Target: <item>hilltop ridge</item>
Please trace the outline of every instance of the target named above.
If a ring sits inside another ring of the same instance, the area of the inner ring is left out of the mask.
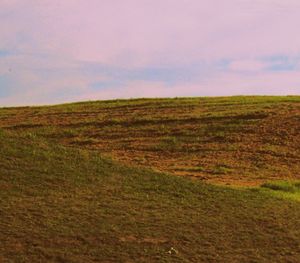
[[[143,99],[85,102],[47,107],[9,108],[0,110],[0,125],[3,129],[16,130],[29,133],[70,146],[81,147],[97,150],[102,155],[110,157],[129,165],[147,167],[155,170],[199,179],[215,183],[238,185],[258,185],[269,180],[294,179],[300,179],[300,96],[276,97],[251,97],[243,96],[241,97],[154,99]]]

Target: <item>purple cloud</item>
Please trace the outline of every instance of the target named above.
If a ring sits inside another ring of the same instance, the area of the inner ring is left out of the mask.
[[[300,22],[300,4],[298,0],[232,0],[228,1],[218,0],[104,0],[100,1],[96,0],[0,0],[0,105],[41,104],[87,99],[94,99],[130,97],[190,96],[213,95],[257,94],[300,94],[300,37],[297,26]]]

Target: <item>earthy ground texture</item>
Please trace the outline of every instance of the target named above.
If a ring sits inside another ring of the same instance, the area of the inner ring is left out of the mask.
[[[144,99],[139,100],[91,102],[44,107],[0,108],[0,262],[295,262],[300,263],[300,182],[300,116],[300,97],[233,97],[227,98]]]
[[[156,170],[173,174],[194,177],[215,183],[238,185],[259,185],[267,180],[290,179],[300,179],[300,97],[226,97],[218,98],[153,99],[127,100],[81,103],[50,107],[30,108],[14,108],[0,110],[0,127],[7,130],[17,130],[22,133],[26,132],[67,145],[97,150],[104,156],[108,156],[129,165],[148,167]]]

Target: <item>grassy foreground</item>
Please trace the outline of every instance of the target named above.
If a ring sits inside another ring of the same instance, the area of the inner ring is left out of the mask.
[[[136,130],[132,134],[139,134],[138,130],[149,129],[148,123],[132,126],[131,112],[133,107],[142,108],[148,103],[152,109],[156,101],[149,100],[103,102],[77,104],[35,108],[13,108],[0,110],[0,219],[0,262],[293,262],[298,263],[300,258],[300,203],[297,198],[299,192],[298,183],[274,182],[268,180],[280,178],[280,175],[270,177],[273,165],[277,170],[288,171],[288,176],[282,173],[282,179],[297,178],[298,167],[296,154],[299,149],[296,143],[300,137],[291,129],[297,127],[299,98],[265,98],[260,102],[261,98],[248,98],[247,107],[258,109],[266,106],[248,106],[271,103],[270,110],[281,112],[284,107],[291,109],[287,121],[292,125],[280,125],[287,133],[276,145],[287,152],[276,152],[286,157],[279,163],[268,163],[268,168],[260,175],[266,181],[262,188],[233,188],[208,184],[199,180],[191,180],[186,177],[178,177],[139,167],[121,164],[102,156],[106,148],[77,143],[88,139],[94,128],[102,137],[116,135],[115,144],[106,147],[119,147],[117,137],[123,128],[125,138],[131,127]],[[120,112],[128,107],[130,111],[121,118],[128,118],[130,124],[110,123],[106,120],[107,127],[103,124],[104,112]],[[167,108],[173,103],[180,106],[194,101],[188,99],[179,101],[166,100]],[[234,177],[234,173],[215,173],[223,178]],[[161,149],[174,149],[161,152],[161,156],[169,151],[177,151],[168,144]],[[191,172],[201,170],[198,166],[190,166]],[[269,131],[267,138],[278,138]],[[224,101],[236,99],[219,99],[218,105]],[[153,119],[163,117],[158,116],[151,115]],[[213,103],[214,99],[209,99],[207,103]],[[216,154],[209,159],[218,158]],[[251,173],[239,176],[251,176]],[[197,124],[202,128],[200,120]],[[231,134],[226,132],[225,138]]]
[[[300,203],[281,199],[253,190],[235,190],[228,188],[208,185],[200,182],[144,170],[126,168],[111,161],[101,159],[97,153],[85,150],[67,148],[47,143],[30,137],[2,132],[0,144],[0,216],[0,262],[188,262],[299,262],[300,254]]]

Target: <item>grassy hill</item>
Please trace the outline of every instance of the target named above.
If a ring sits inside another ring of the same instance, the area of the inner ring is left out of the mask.
[[[0,127],[22,133],[28,133],[66,145],[98,150],[103,156],[108,156],[131,166],[142,166],[173,174],[194,177],[215,183],[239,185],[258,185],[270,179],[300,179],[300,97],[226,97],[222,98],[148,99],[92,102],[63,105],[48,107],[1,109],[0,114]]]
[[[300,184],[293,180],[299,179],[299,129],[300,97],[234,97],[227,98],[166,99],[92,102],[62,105],[48,107],[4,108],[0,110],[0,262],[300,262]],[[236,185],[233,188],[219,183]],[[290,181],[277,183],[277,179]],[[192,181],[190,177],[201,179]]]

